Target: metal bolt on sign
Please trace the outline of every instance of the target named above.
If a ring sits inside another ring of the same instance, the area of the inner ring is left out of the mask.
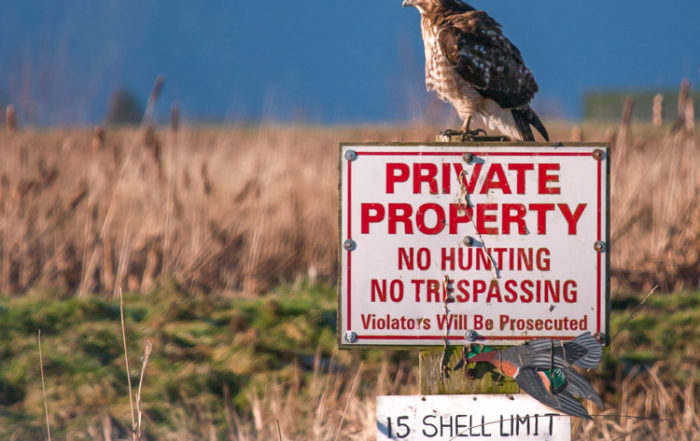
[[[596,241],[594,244],[594,248],[597,252],[601,253],[605,251],[606,247],[606,246],[605,242],[601,241]]]
[[[346,331],[344,335],[344,338],[346,342],[351,343],[356,343],[358,339],[358,336],[356,332],[352,331]]]
[[[472,341],[472,342],[476,340],[478,336],[478,333],[474,330],[469,330],[465,332],[465,337],[468,341]]]
[[[355,249],[356,247],[356,243],[355,241],[351,239],[348,239],[343,242],[343,248],[347,251],[351,251]]]
[[[468,152],[463,154],[463,159],[468,165],[474,158],[474,157],[473,153]]]
[[[473,246],[474,242],[474,238],[473,238],[470,236],[466,236],[465,238],[464,236],[463,242],[465,246],[469,247]]]
[[[606,336],[605,333],[601,332],[598,332],[594,334],[594,337],[599,343],[604,344]]]
[[[344,155],[345,159],[349,161],[354,161],[356,158],[357,160],[357,153],[353,150],[347,150]]]
[[[604,151],[600,149],[595,149],[592,153],[593,158],[596,160],[600,161],[604,159],[605,155]]]

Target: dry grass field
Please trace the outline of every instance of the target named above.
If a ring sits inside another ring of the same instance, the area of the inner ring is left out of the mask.
[[[70,292],[115,294],[118,287],[130,292],[146,289],[162,274],[171,275],[189,289],[200,293],[227,292],[260,293],[280,283],[304,279],[334,281],[337,251],[337,148],[339,141],[432,141],[435,131],[428,128],[320,128],[265,126],[251,127],[185,129],[178,132],[128,129],[95,134],[88,130],[0,133],[0,292],[21,293],[34,286],[59,286]],[[612,141],[611,262],[614,288],[648,289],[657,283],[666,291],[699,286],[700,260],[700,154],[696,136],[681,132],[673,136],[645,127],[636,137],[626,131],[618,137],[612,127],[584,127],[585,140]],[[553,139],[567,141],[577,132],[564,124],[552,125]]]
[[[419,391],[401,384],[407,378],[396,374],[389,376],[387,370],[382,370],[375,390],[358,395],[359,371],[353,376],[343,375],[314,375],[308,387],[312,392],[311,401],[299,400],[297,396],[299,383],[293,383],[291,388],[273,386],[266,390],[262,398],[253,402],[251,418],[246,421],[233,416],[229,440],[249,441],[278,439],[278,425],[283,428],[284,439],[305,440],[352,440],[363,441],[376,439],[376,395],[396,394],[400,395],[415,394]],[[695,441],[700,440],[700,417],[697,412],[700,401],[692,378],[684,383],[671,385],[663,377],[664,365],[656,364],[644,376],[635,371],[617,381],[619,385],[615,391],[604,397],[605,403],[615,403],[602,412],[591,404],[588,410],[594,417],[593,421],[572,420],[572,439],[609,441],[630,440],[672,440]],[[409,375],[407,379],[415,384],[416,378]],[[185,437],[175,439],[206,439]]]
[[[172,278],[196,298],[253,299],[282,284],[296,288],[306,281],[334,283],[337,269],[337,158],[339,141],[433,141],[435,128],[258,126],[180,128],[178,132],[140,128],[94,132],[86,129],[0,131],[0,292],[5,299],[23,297],[28,291],[49,289],[53,298],[116,298],[119,291],[148,292],[164,278]],[[663,292],[698,289],[700,270],[700,153],[696,133],[644,127],[622,128],[592,124],[579,128],[553,123],[549,125],[554,140],[610,141],[612,145],[611,258],[614,299],[623,292],[642,293],[658,284]],[[341,357],[344,369],[315,368],[297,371],[292,363],[281,382],[270,382],[256,394],[248,394],[246,408],[232,406],[226,392],[216,410],[193,397],[143,405],[163,408],[146,414],[150,426],[168,423],[157,439],[179,440],[274,440],[349,440],[375,439],[375,396],[384,393],[417,393],[416,367],[375,362],[370,368],[328,348],[326,356]],[[679,343],[668,343],[685,355],[671,362],[657,361],[637,367],[605,367],[596,385],[609,407],[591,423],[575,423],[576,439],[616,440],[651,439],[699,440],[700,432],[697,353]],[[123,390],[108,387],[93,375],[77,386],[101,400],[119,401],[119,416],[99,411],[83,429],[66,429],[74,416],[68,407],[52,410],[63,422],[66,439],[105,440],[126,437]],[[11,410],[35,415],[34,432],[16,431],[20,439],[40,439],[42,390],[37,387]],[[167,319],[153,319],[155,328],[144,328],[137,337],[165,339]],[[227,325],[241,332],[233,340],[250,339],[250,346],[260,348],[261,331],[244,332],[232,317]],[[682,316],[681,323],[697,338],[697,316]],[[72,389],[64,385],[48,399],[51,407]],[[633,347],[639,343],[623,332],[617,347]],[[49,388],[60,380],[56,361],[47,379]],[[121,367],[118,351],[108,366],[117,373]],[[212,345],[208,332],[199,330],[196,336]],[[220,349],[207,346],[207,357],[215,358]],[[56,333],[52,338],[54,353],[63,337]],[[23,349],[24,363],[37,368]],[[112,391],[112,398],[102,396],[102,390]],[[619,316],[612,329],[626,320]],[[692,301],[684,308],[698,309]],[[159,348],[154,349],[156,367]]]

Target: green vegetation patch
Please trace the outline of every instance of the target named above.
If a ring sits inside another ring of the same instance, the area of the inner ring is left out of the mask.
[[[263,385],[271,381],[284,382],[291,365],[309,366],[309,358],[318,352],[321,357],[329,358],[335,354],[335,288],[328,286],[303,285],[295,289],[283,287],[258,298],[225,298],[221,296],[197,296],[184,290],[172,281],[166,280],[149,293],[128,295],[123,298],[132,385],[138,385],[146,339],[154,345],[144,380],[143,400],[146,419],[159,422],[149,426],[153,436],[158,436],[157,431],[177,428],[178,413],[194,402],[214,412],[223,411],[225,394],[240,409],[246,406],[257,385]],[[43,296],[36,289],[31,295],[0,299],[0,356],[0,439],[8,439],[14,434],[31,439],[42,430],[43,412],[37,339],[37,332],[41,329],[48,402],[51,409],[62,414],[54,423],[54,436],[63,437],[70,428],[87,427],[94,420],[96,409],[123,417],[122,423],[128,422],[128,391],[121,331],[119,301],[93,297],[77,297],[58,299],[48,290]]]
[[[284,385],[312,376],[315,364],[324,369],[351,370],[364,360],[365,389],[373,387],[371,382],[384,360],[416,369],[418,358],[416,351],[388,351],[384,350],[338,351],[336,340],[336,291],[334,286],[304,284],[295,288],[284,286],[258,298],[192,294],[168,279],[148,293],[126,295],[123,301],[132,385],[138,386],[146,340],[154,345],[144,378],[142,397],[147,439],[159,439],[200,418],[203,411],[218,430],[226,425],[226,405],[243,414],[249,414],[251,397],[262,395],[271,384]],[[69,297],[35,291],[27,296],[0,298],[0,439],[43,439],[44,416],[36,332],[41,328],[48,403],[52,418],[52,435],[59,439],[89,439],[88,428],[107,415],[114,419],[115,432],[130,426],[127,376],[124,360],[119,301],[95,297]],[[616,336],[605,357],[600,377],[612,385],[621,374],[665,359],[672,373],[669,382],[689,371],[672,367],[699,364],[696,348],[700,346],[700,292],[654,294],[639,311],[640,295],[615,295],[611,315],[611,335]],[[636,318],[627,320],[637,310]]]

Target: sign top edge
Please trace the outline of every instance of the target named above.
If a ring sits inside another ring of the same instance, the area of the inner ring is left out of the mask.
[[[465,142],[461,143],[441,142],[395,142],[391,141],[387,142],[346,142],[344,141],[339,143],[340,147],[348,147],[352,146],[363,147],[416,147],[420,146],[437,147],[549,147],[553,148],[570,147],[581,147],[585,148],[598,147],[610,148],[611,142],[551,142],[547,143],[527,142]]]

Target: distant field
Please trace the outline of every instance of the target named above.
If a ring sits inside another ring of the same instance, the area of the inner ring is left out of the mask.
[[[260,293],[283,282],[307,279],[334,283],[337,257],[337,161],[339,141],[433,141],[436,129],[396,127],[329,127],[269,126],[190,128],[175,134],[165,129],[152,132],[137,129],[107,130],[103,140],[86,129],[0,133],[0,292],[21,293],[34,286],[60,287],[71,293],[116,293],[117,287],[131,292],[149,288],[162,275],[171,276],[188,289],[200,293],[242,292]],[[633,131],[598,125],[576,127],[562,123],[550,123],[553,140],[612,141],[611,262],[614,288],[647,290],[658,283],[665,290],[697,287],[700,262],[700,155],[696,136],[682,133],[667,137],[668,128],[632,127]]]
[[[145,440],[189,441],[194,440],[264,441],[277,440],[277,420],[285,440],[375,440],[375,397],[379,394],[418,394],[418,354],[414,351],[338,351],[336,341],[336,295],[334,286],[308,283],[278,288],[262,296],[251,298],[192,295],[171,281],[160,281],[153,290],[125,297],[126,334],[129,346],[130,371],[134,387],[138,384],[146,339],[154,346],[144,378],[142,400]],[[58,299],[53,291],[33,290],[24,296],[0,298],[0,439],[45,440],[44,411],[36,331],[41,327],[47,401],[54,439],[105,441],[127,438],[131,426],[127,381],[120,327],[119,301],[93,296]],[[612,440],[631,432],[637,440],[697,440],[700,433],[699,398],[700,292],[658,293],[649,298],[646,308],[622,330],[641,298],[618,295],[612,305],[611,326],[613,336],[621,331],[606,354],[600,369],[587,374],[607,405],[604,411],[590,406],[594,422],[575,425],[576,440]]]
[[[46,440],[37,333],[41,328],[49,414],[55,439],[107,441],[130,438],[130,404],[121,334],[118,292],[123,289],[131,381],[137,386],[146,339],[153,344],[141,401],[144,412],[144,440],[276,440],[282,431],[284,440],[374,440],[376,394],[417,392],[417,354],[382,350],[338,352],[335,337],[337,249],[337,154],[340,141],[434,141],[435,128],[377,127],[329,127],[270,126],[181,128],[180,132],[109,128],[103,138],[86,129],[40,131],[0,132],[0,354],[0,439]],[[617,440],[630,439],[700,439],[698,353],[700,321],[700,153],[696,135],[653,128],[549,123],[553,140],[611,141],[612,145],[611,257],[613,289],[611,335],[622,329],[598,372],[588,374],[607,405],[590,424],[574,423],[575,439]],[[661,286],[640,314],[628,322],[641,298],[655,285]]]

